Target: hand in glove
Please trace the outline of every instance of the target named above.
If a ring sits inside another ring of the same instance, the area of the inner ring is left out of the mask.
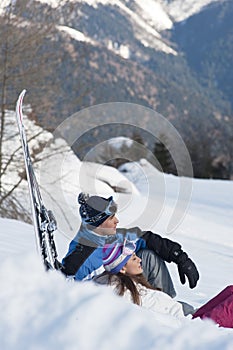
[[[174,261],[178,266],[178,270],[180,278],[181,284],[185,284],[186,280],[186,276],[188,280],[190,288],[193,289],[197,284],[198,279],[199,281],[199,274],[197,269],[193,261],[189,258],[187,254],[181,250],[180,250],[173,252],[175,259],[174,257]]]

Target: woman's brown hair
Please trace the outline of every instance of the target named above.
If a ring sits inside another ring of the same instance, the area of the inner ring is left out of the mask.
[[[137,286],[138,283],[146,287],[147,288],[155,290],[161,290],[151,286],[149,282],[146,279],[143,274],[134,275],[124,274],[120,272],[116,274],[111,274],[107,272],[103,273],[108,276],[108,284],[115,285],[116,285],[116,291],[119,296],[123,296],[125,292],[127,289],[130,291],[133,303],[139,305],[141,304],[140,295]]]

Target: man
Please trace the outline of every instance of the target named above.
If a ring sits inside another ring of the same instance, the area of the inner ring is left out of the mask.
[[[102,249],[105,244],[117,242],[123,244],[124,240],[134,241],[136,245],[136,254],[141,258],[143,271],[145,276],[152,286],[159,288],[172,297],[176,295],[175,289],[165,262],[173,262],[177,264],[180,278],[182,285],[188,279],[190,288],[194,288],[199,278],[199,274],[195,265],[185,252],[181,249],[181,245],[150,231],[142,231],[137,227],[126,229],[117,228],[118,220],[116,216],[117,206],[112,197],[106,198],[98,196],[90,196],[81,192],[78,198],[80,206],[80,214],[82,221],[81,226],[76,236],[70,243],[68,252],[62,262],[63,266],[63,272],[68,276],[73,276],[75,280],[88,280],[100,274],[104,271],[102,257]]]

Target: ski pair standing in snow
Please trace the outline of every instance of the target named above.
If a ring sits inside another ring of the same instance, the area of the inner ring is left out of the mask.
[[[22,108],[24,95],[25,97],[26,90],[23,90],[20,94],[17,101],[16,108],[16,116],[22,147],[29,192],[32,214],[33,223],[38,251],[41,257],[46,270],[51,269],[57,269],[59,270],[63,267],[57,259],[57,252],[55,243],[53,233],[57,228],[56,220],[51,210],[47,210],[43,202],[38,183],[35,175],[31,158],[27,141],[26,134],[23,121],[23,115]]]
[[[119,222],[116,215],[117,211],[117,206],[112,197],[106,198],[98,196],[89,196],[88,194],[80,193],[78,199],[80,206],[79,210],[82,221],[80,228],[77,234],[70,243],[68,252],[62,261],[64,273],[68,276],[73,276],[75,280],[89,280],[100,274],[104,271],[103,262],[103,248],[105,244],[122,243],[126,239],[135,243],[135,251],[141,262],[145,277],[152,286],[160,289],[172,297],[176,295],[173,283],[165,262],[173,262],[177,265],[180,278],[182,285],[188,279],[190,288],[194,288],[199,278],[199,273],[194,263],[182,249],[180,244],[170,240],[150,231],[143,231],[137,227],[128,229],[122,228],[116,228]]]

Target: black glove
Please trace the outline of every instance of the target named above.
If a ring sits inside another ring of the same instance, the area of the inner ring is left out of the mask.
[[[193,261],[189,258],[187,254],[180,249],[180,250],[173,252],[174,259],[173,260],[178,266],[178,270],[180,278],[181,284],[185,284],[186,278],[187,276],[189,283],[189,285],[191,289],[195,287],[197,284],[198,279],[199,281],[199,274],[197,269]]]

